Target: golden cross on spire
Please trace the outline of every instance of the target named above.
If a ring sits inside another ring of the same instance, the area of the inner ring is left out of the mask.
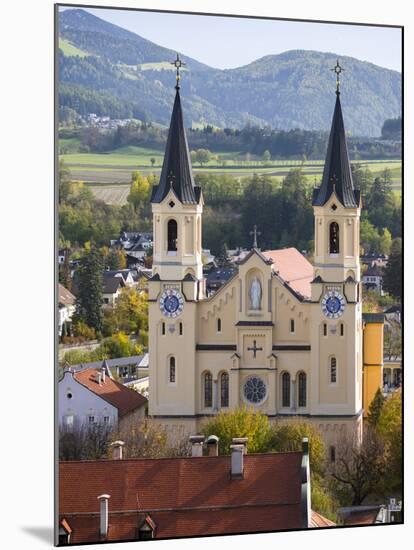
[[[180,88],[179,83],[181,77],[180,76],[180,68],[186,65],[179,57],[179,56],[178,52],[177,55],[176,60],[170,63],[176,68],[176,84],[175,88],[178,90]]]
[[[339,94],[340,79],[339,74],[340,76],[340,73],[345,71],[346,70],[342,68],[339,63],[339,61],[337,58],[337,62],[334,68],[330,69],[335,72],[336,76],[336,93]]]

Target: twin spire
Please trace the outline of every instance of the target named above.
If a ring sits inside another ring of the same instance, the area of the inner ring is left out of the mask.
[[[184,126],[180,95],[180,69],[184,64],[177,54],[177,59],[172,63],[176,68],[176,92],[162,169],[159,184],[153,188],[151,203],[161,203],[172,189],[178,200],[183,204],[199,204],[201,197],[201,188],[196,186],[193,178],[190,155]]]
[[[196,186],[193,178],[190,155],[184,126],[180,95],[180,69],[185,65],[177,53],[177,59],[171,63],[176,69],[176,92],[163,164],[159,184],[153,188],[151,202],[156,203],[162,202],[171,189],[181,203],[186,204],[198,204],[201,199],[201,188]],[[332,69],[336,75],[336,99],[321,187],[314,189],[312,206],[323,206],[329,199],[334,191],[339,200],[345,208],[357,208],[360,203],[360,192],[354,189],[348,153],[339,92],[340,81],[339,76],[344,70],[337,59],[337,65]]]
[[[340,82],[339,75],[344,70],[339,64],[338,59],[336,66],[332,69],[336,75],[336,100],[329,139],[321,186],[314,190],[312,206],[323,206],[329,199],[334,191],[338,199],[345,208],[357,208],[360,203],[360,192],[354,189],[351,170],[348,153],[339,90]]]

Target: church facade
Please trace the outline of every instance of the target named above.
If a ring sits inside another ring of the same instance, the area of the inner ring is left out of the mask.
[[[183,119],[178,78],[176,93],[160,182],[152,194],[154,243],[153,258],[153,275],[149,282],[149,413],[178,437],[197,432],[207,417],[245,405],[261,411],[277,422],[302,417],[317,424],[329,446],[334,447],[349,433],[358,439],[362,438],[362,338],[363,334],[359,250],[360,196],[353,186],[338,88],[321,187],[314,190],[313,198],[315,245],[313,266],[296,248],[261,251],[255,241],[251,250],[238,264],[236,274],[213,295],[206,297],[201,257],[203,201],[202,191],[194,182]]]

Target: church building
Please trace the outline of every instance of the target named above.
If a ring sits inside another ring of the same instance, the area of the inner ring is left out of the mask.
[[[316,424],[320,429],[328,446],[335,447],[348,433],[361,440],[363,409],[362,397],[363,331],[359,245],[361,203],[360,194],[353,186],[342,113],[338,79],[335,104],[322,182],[313,195],[315,252],[313,266],[296,248],[262,251],[258,248],[256,236],[251,250],[238,264],[236,274],[210,297],[206,296],[202,265],[202,217],[204,204],[202,190],[194,182],[181,105],[178,69],[176,92],[163,165],[159,185],[154,187],[151,199],[153,215],[153,275],[149,282],[149,413],[178,437],[197,432],[207,417],[245,405],[261,411],[272,420],[281,421],[302,417]]]

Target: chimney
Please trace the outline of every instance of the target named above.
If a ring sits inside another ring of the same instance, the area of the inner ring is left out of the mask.
[[[219,454],[219,439],[216,435],[211,435],[207,438],[206,442],[208,451],[208,456],[218,456]]]
[[[100,533],[101,537],[106,538],[108,533],[108,502],[111,495],[105,494],[98,496],[100,503]]]
[[[237,438],[232,438],[232,444],[235,445],[242,445],[243,447],[243,454],[247,454],[247,448],[248,438],[246,437],[239,437]]]
[[[106,371],[105,367],[101,367],[101,379],[103,384],[105,384],[106,376]]]
[[[122,460],[123,456],[123,447],[125,444],[122,440],[118,440],[113,442],[109,445],[112,447],[112,459],[115,460]]]
[[[231,479],[239,479],[243,478],[244,470],[244,446],[240,444],[234,444],[230,446],[231,452]]]
[[[191,452],[191,456],[194,457],[202,457],[203,455],[203,444],[205,437],[206,436],[200,435],[194,435],[189,438],[192,447]]]

